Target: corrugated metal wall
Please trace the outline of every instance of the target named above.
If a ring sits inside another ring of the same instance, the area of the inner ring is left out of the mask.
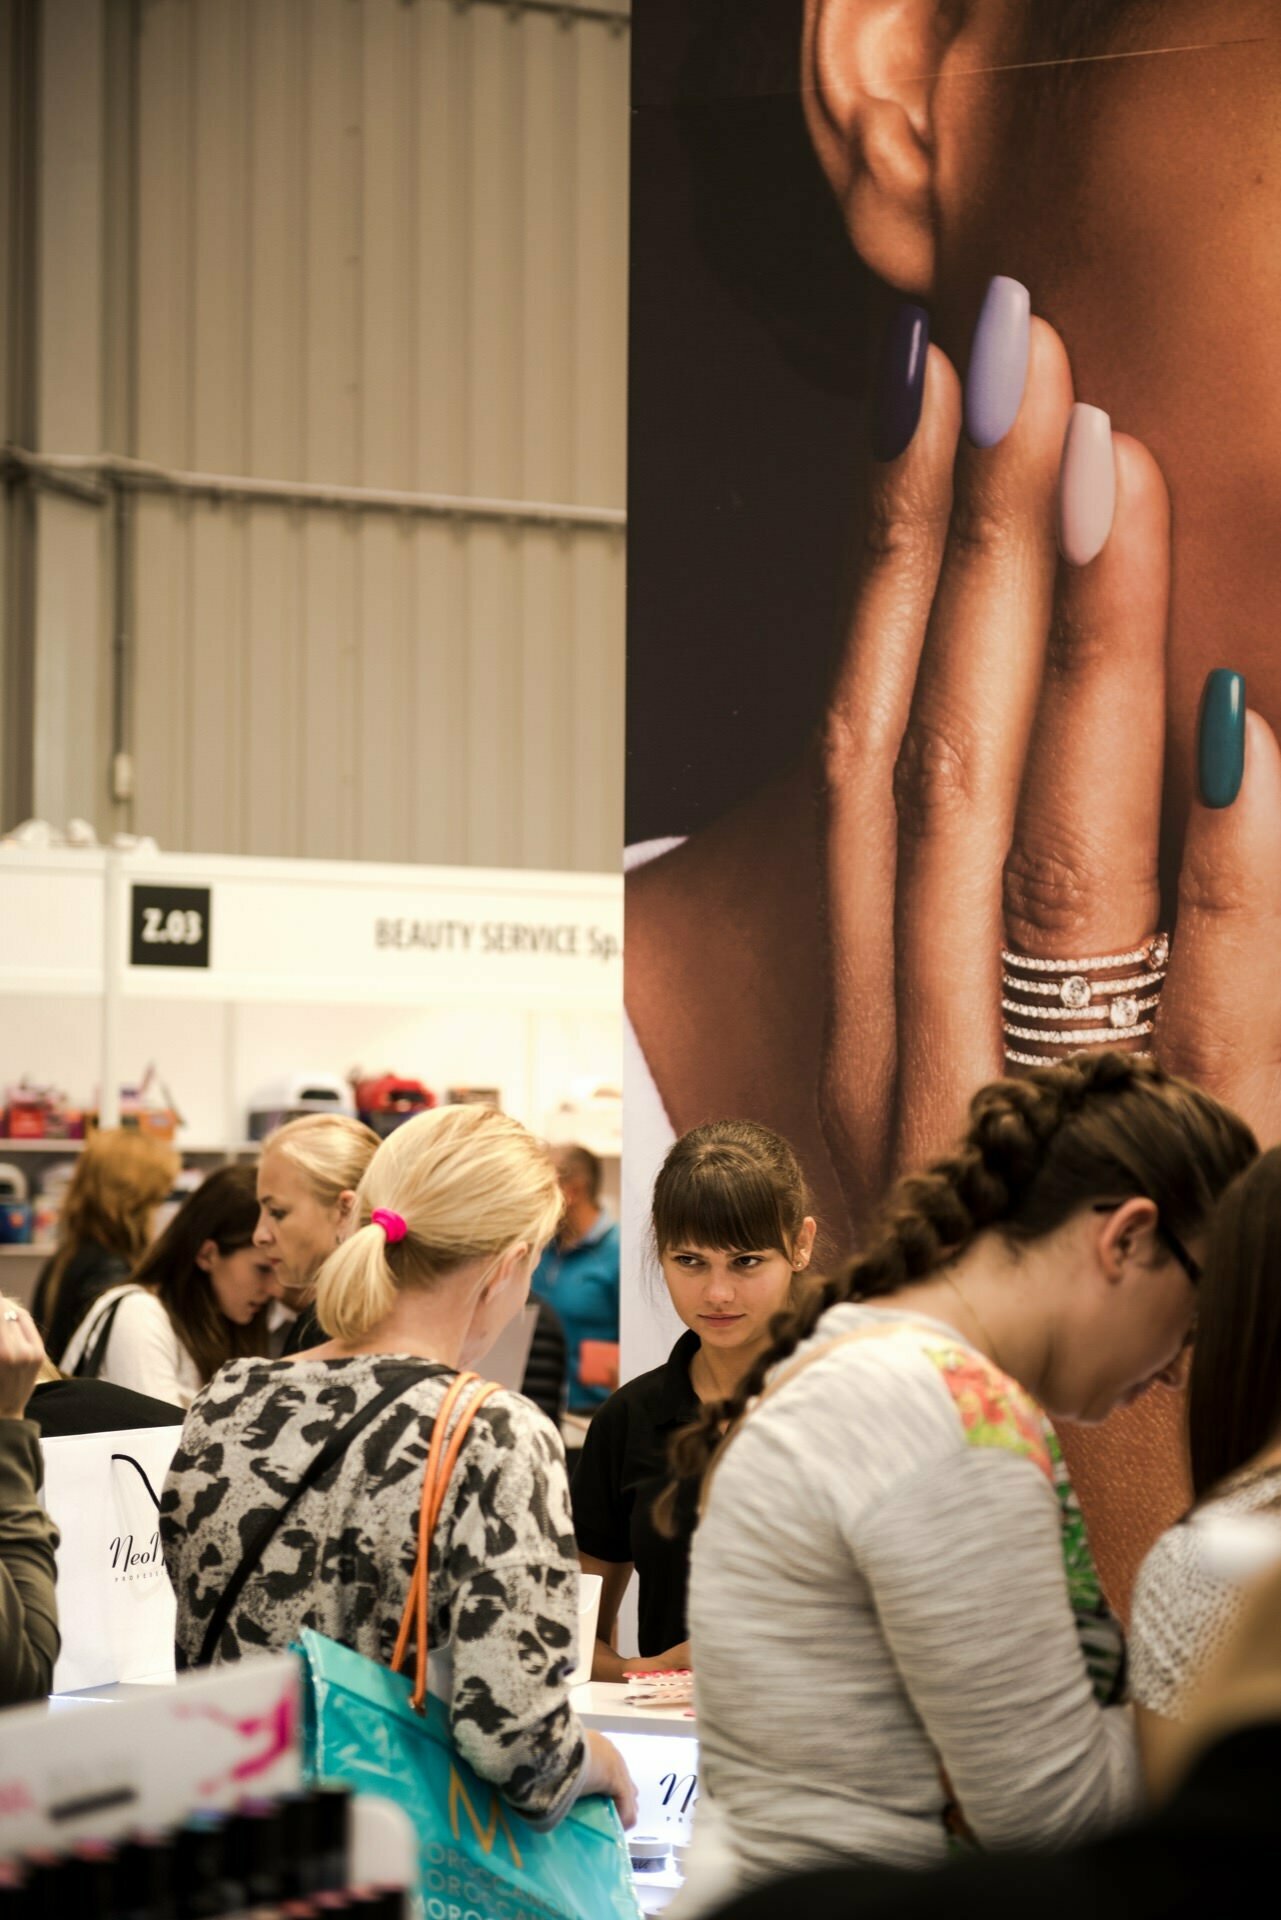
[[[169,468],[255,478],[621,508],[624,494],[628,38],[624,22],[454,0],[141,0],[128,126],[118,97],[107,99],[108,147],[133,137],[130,336],[113,408],[131,453]],[[615,867],[621,842],[624,537],[622,532],[146,495],[133,497],[129,729],[137,776],[131,823],[175,849],[583,868]]]

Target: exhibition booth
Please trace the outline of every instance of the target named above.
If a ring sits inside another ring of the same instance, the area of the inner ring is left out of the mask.
[[[27,1298],[52,1237],[60,1187],[86,1129],[125,1120],[165,1134],[195,1169],[253,1155],[262,1132],[298,1111],[356,1110],[357,1088],[388,1076],[434,1102],[480,1100],[502,1107],[552,1141],[580,1139],[605,1162],[607,1194],[617,1196],[621,1132],[621,884],[617,876],[207,857],[0,847],[0,1098],[0,1266],[5,1291]]]
[[[621,1144],[621,880],[616,876],[281,861],[11,845],[0,849],[0,1089],[0,1289],[27,1300],[51,1250],[61,1196],[85,1139],[96,1127],[131,1126],[171,1139],[183,1158],[183,1188],[230,1160],[251,1164],[269,1127],[305,1111],[357,1111],[384,1132],[398,1119],[358,1105],[384,1079],[430,1103],[486,1101],[514,1114],[550,1141],[581,1141],[602,1159],[606,1199],[617,1206]],[[248,1662],[231,1682],[174,1673],[174,1600],[159,1547],[156,1501],[181,1431],[177,1426],[45,1440],[45,1502],[59,1516],[58,1587],[62,1641],[51,1715],[35,1709],[0,1716],[0,1854],[52,1855],[80,1874],[142,1827],[182,1834],[193,1810],[234,1809],[246,1796],[298,1797],[301,1764],[291,1662]],[[698,1780],[691,1707],[633,1698],[626,1686],[589,1682],[599,1582],[588,1582],[576,1704],[584,1724],[616,1738],[639,1790],[640,1816],[630,1844],[638,1909],[658,1913],[678,1886]],[[413,1840],[381,1802],[352,1799],[350,1885],[412,1886]],[[214,1751],[189,1735],[203,1715],[232,1742],[287,1726],[271,1764],[227,1765],[214,1792]]]

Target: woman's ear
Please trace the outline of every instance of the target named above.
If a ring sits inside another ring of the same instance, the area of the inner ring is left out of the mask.
[[[1146,1257],[1151,1249],[1159,1212],[1154,1202],[1146,1197],[1134,1196],[1112,1210],[1099,1216],[1098,1249],[1101,1265],[1108,1281],[1115,1284],[1122,1278],[1128,1261],[1140,1253]]]
[[[935,196],[936,152],[933,100],[939,66],[966,10],[953,0],[806,0],[802,63],[804,107],[811,141],[838,200],[854,247],[874,273],[901,292],[929,296],[936,268]]]
[[[195,1266],[205,1272],[211,1272],[213,1259],[219,1250],[216,1240],[208,1239],[200,1246],[195,1256]]]
[[[792,1266],[794,1271],[802,1271],[810,1265],[816,1233],[816,1221],[812,1216],[805,1216],[797,1235],[792,1254]]]
[[[341,1191],[337,1203],[337,1242],[344,1240],[349,1232],[354,1215],[356,1192],[350,1189]]]

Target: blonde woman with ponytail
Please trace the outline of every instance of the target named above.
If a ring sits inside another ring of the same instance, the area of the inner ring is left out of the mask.
[[[703,1484],[703,1512],[692,1553],[689,1608],[704,1787],[690,1876],[672,1920],[701,1912],[698,1878],[715,1850],[737,1885],[849,1860],[921,1867],[944,1854],[952,1800],[983,1847],[1066,1845],[1132,1810],[1140,1784],[1130,1710],[1097,1705],[1075,1629],[1062,1548],[1063,1517],[1043,1416],[1095,1424],[1156,1382],[1175,1383],[1196,1312],[1198,1266],[1214,1201],[1257,1150],[1243,1121],[1143,1056],[1113,1052],[1078,1057],[980,1090],[956,1153],[898,1184],[864,1251],[792,1316],[732,1399],[707,1406],[675,1444],[678,1472]]]
[[[176,1596],[179,1664],[196,1664],[221,1595],[241,1561],[244,1540],[294,1491],[322,1443],[376,1398],[391,1396],[325,1474],[302,1495],[253,1567],[209,1655],[216,1660],[287,1646],[310,1626],[385,1664],[391,1660],[415,1559],[419,1496],[435,1416],[456,1373],[479,1359],[526,1300],[533,1266],[555,1227],[562,1201],[549,1153],[514,1119],[478,1106],[425,1113],[401,1126],[375,1153],[354,1195],[350,1230],[321,1268],[316,1296],[322,1343],[290,1358],[235,1361],[221,1371],[192,1405],[161,1503],[161,1537]],[[547,1417],[516,1393],[501,1392],[485,1403],[468,1438],[434,1536],[430,1642],[445,1655],[435,1680],[450,1688],[452,1729],[462,1754],[531,1824],[550,1828],[583,1793],[609,1793],[628,1824],[635,1818],[634,1791],[617,1750],[596,1733],[585,1733],[570,1705],[567,1677],[577,1662],[578,1572],[562,1443]]]

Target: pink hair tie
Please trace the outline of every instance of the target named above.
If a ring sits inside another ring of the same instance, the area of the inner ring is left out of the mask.
[[[404,1240],[407,1235],[407,1226],[403,1217],[395,1211],[380,1208],[372,1211],[371,1222],[381,1227],[385,1234],[388,1242],[393,1244]]]

